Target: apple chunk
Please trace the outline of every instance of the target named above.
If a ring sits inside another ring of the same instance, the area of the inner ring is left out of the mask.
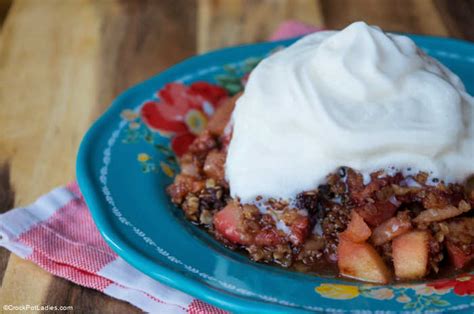
[[[338,254],[338,265],[340,274],[343,276],[369,282],[384,284],[387,284],[390,280],[391,276],[390,272],[380,256],[374,248],[369,243],[357,243],[351,241],[343,235],[339,237]]]
[[[345,237],[349,240],[353,242],[357,242],[357,243],[366,241],[371,235],[371,230],[365,222],[363,218],[354,210],[351,213],[351,219],[345,231],[340,234]]]
[[[384,222],[373,230],[371,237],[371,241],[374,245],[378,246],[388,242],[397,237],[412,230],[412,226],[408,214],[404,214],[396,217],[393,217]]]
[[[392,243],[392,252],[394,267],[396,276],[401,279],[413,279],[420,278],[426,275],[427,271],[429,252],[429,246],[430,234],[426,231],[411,231],[413,232],[406,233],[395,238]]]
[[[223,134],[225,129],[228,124],[234,109],[236,101],[240,97],[242,93],[239,93],[234,96],[230,98],[224,100],[213,114],[208,122],[207,127],[211,134],[219,136]]]

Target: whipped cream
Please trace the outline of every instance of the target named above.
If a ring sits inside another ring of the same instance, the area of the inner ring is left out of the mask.
[[[291,46],[263,60],[250,75],[244,94],[239,98],[232,116],[233,132],[226,163],[226,173],[232,196],[241,198],[242,202],[250,202],[258,196],[291,199],[299,192],[315,188],[325,181],[326,176],[341,166],[350,166],[366,175],[374,171],[392,168],[425,171],[446,182],[461,181],[474,172],[474,99],[467,94],[460,79],[437,61],[423,53],[409,37],[386,33],[362,22],[355,22],[340,32],[326,31],[306,36]]]

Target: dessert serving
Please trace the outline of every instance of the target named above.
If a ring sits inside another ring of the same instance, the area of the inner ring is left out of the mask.
[[[474,173],[474,99],[466,93],[461,80],[440,63],[424,53],[408,37],[384,33],[378,28],[357,22],[338,32],[328,31],[310,35],[263,60],[251,73],[243,93],[235,95],[220,105],[202,133],[193,142],[179,160],[181,170],[167,190],[173,202],[181,207],[189,220],[204,227],[228,247],[246,252],[251,259],[320,275],[334,275],[382,284],[397,280],[409,280],[442,275],[449,271],[468,268],[474,257],[474,218],[471,209],[474,204],[474,193],[471,177]]]

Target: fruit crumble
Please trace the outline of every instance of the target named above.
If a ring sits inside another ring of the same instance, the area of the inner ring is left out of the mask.
[[[428,181],[428,174],[420,172],[412,176],[405,176],[400,172],[388,175],[382,171],[371,173],[369,182],[364,183],[364,177],[354,169],[343,167],[327,177],[326,183],[312,190],[299,193],[293,203],[272,198],[265,200],[257,198],[257,204],[243,204],[237,199],[230,196],[224,166],[231,134],[224,131],[238,95],[219,108],[209,123],[207,130],[196,139],[180,160],[181,173],[177,175],[167,190],[173,202],[182,208],[186,217],[193,222],[204,227],[228,247],[246,252],[253,261],[278,264],[284,267],[319,274],[335,274],[360,280],[379,283],[387,283],[393,280],[410,280],[438,274],[442,268],[462,269],[467,267],[474,258],[474,218],[471,209],[474,204],[474,190],[467,185],[447,184],[435,179]]]
[[[173,202],[181,207],[189,220],[206,228],[230,248],[245,251],[252,260],[322,275],[334,275],[382,284],[397,280],[413,280],[434,276],[444,276],[449,269],[466,269],[474,258],[474,193],[472,188],[474,169],[474,98],[467,93],[459,77],[427,54],[408,37],[383,32],[380,28],[357,22],[340,31],[324,31],[309,35],[262,60],[250,73],[243,92],[218,107],[203,133],[198,136],[180,159],[181,172],[167,190]]]

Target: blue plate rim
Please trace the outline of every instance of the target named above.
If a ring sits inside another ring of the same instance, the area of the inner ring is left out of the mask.
[[[177,73],[183,68],[187,67],[204,57],[208,58],[242,48],[257,46],[266,46],[270,47],[292,43],[301,37],[296,37],[288,39],[258,43],[239,45],[224,48],[191,57],[125,90],[113,101],[111,105],[93,124],[85,135],[78,150],[76,166],[76,174],[79,185],[94,220],[102,236],[110,247],[122,258],[147,275],[165,284],[189,294],[204,301],[225,309],[239,312],[280,313],[287,313],[289,308],[282,305],[266,303],[262,301],[256,301],[223,292],[204,285],[199,281],[185,276],[158,264],[142,256],[135,248],[131,246],[114,231],[105,210],[101,209],[99,198],[103,197],[95,187],[94,175],[92,175],[88,159],[89,153],[93,148],[93,139],[98,133],[102,127],[106,125],[110,117],[118,113],[124,100],[138,91],[142,85],[150,82],[160,75]],[[467,41],[448,37],[399,33],[413,37],[436,41],[440,40],[454,44],[473,46],[473,44]],[[291,312],[305,313],[310,312],[302,309],[291,308]]]

